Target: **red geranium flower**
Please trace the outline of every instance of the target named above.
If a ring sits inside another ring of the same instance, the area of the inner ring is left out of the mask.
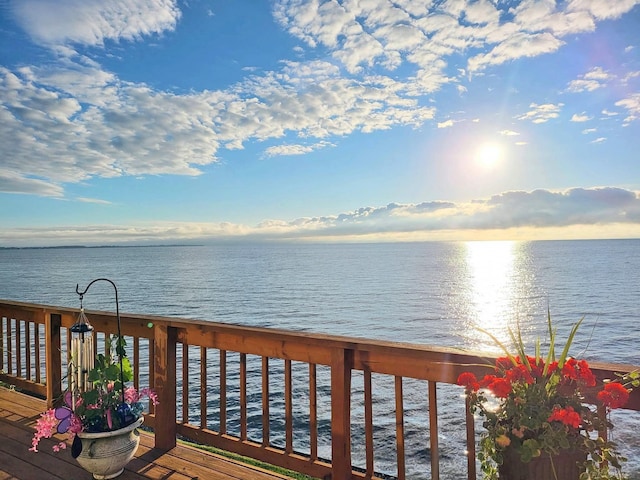
[[[576,360],[572,358],[567,360],[562,369],[562,375],[565,380],[578,380],[578,373],[576,367]]]
[[[627,401],[629,397],[629,392],[622,384],[615,382],[605,384],[605,385],[602,391],[597,394],[597,398],[607,407],[613,409],[622,407]]]
[[[580,360],[577,365],[579,370],[578,377],[579,375],[579,380],[583,385],[588,386],[596,386],[596,380],[595,376],[592,372],[588,364],[585,360]]]
[[[551,361],[553,362],[549,363],[547,371],[547,374],[550,375],[557,370],[558,366],[558,362],[556,361]]]
[[[507,357],[498,357],[495,362],[496,370],[500,372],[503,372],[510,369],[514,366],[511,360]]]
[[[512,387],[511,389],[511,384],[507,379],[503,378],[496,378],[493,382],[488,385],[489,390],[491,390],[496,397],[505,398],[511,393]]]
[[[555,407],[553,411],[548,420],[549,421],[557,421],[561,422],[566,425],[570,426],[576,429],[580,427],[581,422],[581,418],[578,412],[576,412],[571,406],[567,406],[569,407],[563,408]]]
[[[480,387],[479,383],[476,377],[473,373],[469,372],[464,372],[458,377],[457,382],[458,385],[464,386],[466,391],[477,391]]]
[[[527,368],[523,365],[519,365],[518,367],[510,370],[505,373],[505,378],[511,382],[515,382],[522,381],[526,382],[528,384],[533,384],[534,380],[531,374]]]

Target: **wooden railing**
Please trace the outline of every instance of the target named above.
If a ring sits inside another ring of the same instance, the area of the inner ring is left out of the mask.
[[[459,434],[467,448],[458,450],[462,463],[467,456],[467,479],[476,479],[474,418],[466,412],[461,388],[452,386],[462,371],[474,371],[478,376],[487,373],[492,356],[427,346],[230,325],[205,321],[127,314],[121,316],[122,331],[134,369],[134,386],[149,385],[157,391],[160,402],[144,421],[154,429],[156,448],[168,450],[174,447],[178,437],[230,451],[316,477],[338,479],[377,478],[376,435],[379,417],[390,412],[373,412],[386,400],[392,416],[391,440],[383,441],[394,453],[394,478],[413,478],[406,463],[416,446],[404,442],[418,442],[426,463],[419,467],[433,479],[440,479],[439,409],[445,402],[438,398],[444,391],[446,404],[456,406]],[[24,391],[39,395],[52,405],[59,401],[64,388],[69,344],[68,329],[75,321],[79,310],[0,300],[0,379]],[[114,313],[86,312],[97,333],[96,342],[117,331]],[[417,395],[424,420],[418,422],[419,438],[407,434],[407,406],[408,399]],[[613,372],[627,372],[639,367],[593,363],[594,374],[601,379],[613,377]],[[640,412],[640,390],[635,390],[626,408]]]

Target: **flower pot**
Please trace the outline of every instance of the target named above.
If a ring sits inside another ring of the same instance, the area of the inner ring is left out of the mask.
[[[499,466],[499,480],[578,480],[580,475],[583,471],[582,465],[586,458],[586,454],[578,450],[568,450],[558,455],[551,455],[543,453],[540,457],[534,458],[529,462],[522,462],[517,452],[514,449],[508,448],[503,452],[503,464]]]
[[[140,437],[137,428],[143,423],[144,417],[140,417],[133,424],[115,431],[92,433],[83,432],[76,434],[82,445],[82,449],[76,460],[84,469],[93,474],[93,479],[111,479],[120,475],[127,464],[133,457],[140,443]]]

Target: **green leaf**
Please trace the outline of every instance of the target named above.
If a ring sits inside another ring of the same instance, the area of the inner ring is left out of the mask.
[[[127,382],[131,381],[133,378],[133,370],[129,359],[127,358],[123,358],[123,373],[124,381]]]
[[[99,392],[97,389],[94,389],[83,392],[81,396],[83,398],[84,404],[85,407],[89,405],[93,405],[97,403],[99,398]]]
[[[567,358],[569,349],[573,341],[575,335],[579,327],[585,318],[583,316],[573,327],[568,338],[563,350],[561,356],[558,361],[558,367],[562,369]]]
[[[479,327],[476,327],[479,331],[485,334],[491,338],[495,343],[497,345],[502,349],[506,356],[507,356],[514,366],[517,366],[517,362],[515,358],[501,341],[496,337],[488,331]]]
[[[119,380],[120,370],[119,366],[115,364],[111,364],[106,368],[105,373],[105,378],[110,381],[114,381]]]

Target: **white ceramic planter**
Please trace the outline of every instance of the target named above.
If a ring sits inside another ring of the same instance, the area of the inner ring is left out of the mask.
[[[141,417],[131,425],[115,431],[108,432],[90,433],[82,432],[77,435],[82,443],[82,451],[76,459],[83,468],[93,474],[93,478],[101,480],[114,478],[120,475],[127,464],[133,457],[140,443],[140,437],[137,428],[143,423],[144,417]]]

